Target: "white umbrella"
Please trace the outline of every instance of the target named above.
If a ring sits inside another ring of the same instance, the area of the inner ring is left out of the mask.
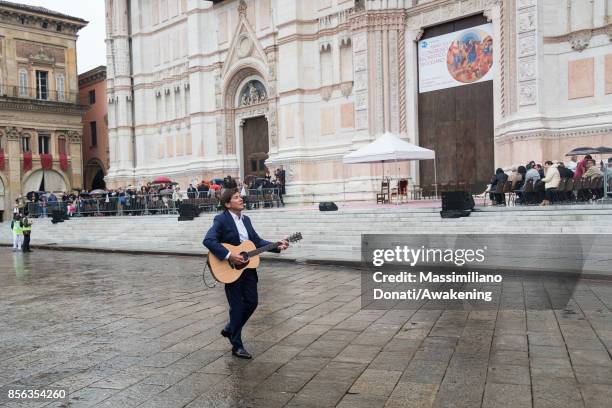
[[[397,135],[387,132],[369,144],[355,151],[348,154],[343,157],[343,163],[349,164],[360,163],[382,162],[384,167],[384,162],[390,162],[420,160],[434,160],[434,172],[436,195],[437,197],[437,174],[435,156],[435,151],[421,147],[403,140]]]

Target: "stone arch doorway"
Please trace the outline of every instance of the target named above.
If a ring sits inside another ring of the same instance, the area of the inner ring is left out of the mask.
[[[106,184],[104,180],[105,175],[104,168],[99,160],[95,159],[90,159],[85,167],[85,178],[86,182],[85,189],[89,191],[97,189],[106,189]]]
[[[244,67],[236,72],[227,83],[224,100],[225,110],[225,137],[226,153],[235,155],[238,166],[238,175],[242,181],[249,175],[263,177],[267,172],[266,161],[275,142],[270,138],[271,128],[275,126],[275,115],[269,106],[274,106],[269,97],[269,89],[262,75],[254,67]],[[223,147],[219,146],[220,153]]]

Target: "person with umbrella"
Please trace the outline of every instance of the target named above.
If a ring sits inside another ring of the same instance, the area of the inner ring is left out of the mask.
[[[578,164],[576,155],[573,155],[567,163],[565,163],[565,167],[573,172],[575,172]]]
[[[585,172],[587,168],[587,162],[588,160],[592,160],[592,156],[590,154],[586,154],[583,160],[582,160],[577,164],[576,169],[574,172],[574,180],[580,180]]]

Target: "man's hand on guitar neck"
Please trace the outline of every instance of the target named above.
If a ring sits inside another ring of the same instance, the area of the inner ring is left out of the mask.
[[[284,250],[288,248],[289,244],[287,240],[282,240],[280,241],[279,242],[279,247],[277,247],[281,250]]]

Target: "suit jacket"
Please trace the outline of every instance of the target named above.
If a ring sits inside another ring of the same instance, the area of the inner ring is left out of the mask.
[[[223,212],[216,216],[212,226],[206,234],[203,241],[203,245],[219,259],[225,259],[229,251],[220,244],[225,243],[233,245],[240,245],[239,233],[234,220],[228,209]],[[243,216],[243,222],[247,230],[249,239],[254,243],[257,248],[270,244],[270,242],[262,239],[255,231],[248,216]],[[280,250],[277,248],[269,252],[281,253]]]

